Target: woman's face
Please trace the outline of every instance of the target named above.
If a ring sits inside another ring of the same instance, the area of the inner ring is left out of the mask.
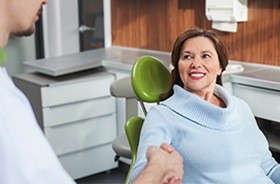
[[[215,87],[217,75],[220,75],[222,70],[219,60],[218,55],[211,40],[205,37],[199,36],[186,40],[183,46],[181,51],[178,65],[179,73],[181,80],[182,80],[184,89],[200,96],[203,95],[208,94],[209,92],[213,93]]]

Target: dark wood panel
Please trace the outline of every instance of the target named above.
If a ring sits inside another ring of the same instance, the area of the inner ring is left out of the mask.
[[[112,44],[116,45],[166,51],[171,51],[173,43],[178,35],[187,29],[196,28],[211,29],[211,22],[206,19],[205,14],[205,0],[117,0],[111,0],[112,24]],[[236,60],[280,66],[280,55],[279,51],[280,35],[280,0],[248,0],[248,14],[249,20],[244,23],[238,23],[238,29],[237,33],[227,33],[216,31],[222,38],[228,47],[231,60]]]

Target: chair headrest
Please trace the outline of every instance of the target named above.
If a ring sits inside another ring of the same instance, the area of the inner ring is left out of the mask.
[[[137,59],[133,66],[131,76],[131,81],[132,87],[137,97],[141,100],[145,102],[159,102],[160,100],[161,95],[165,93],[170,88],[171,78],[170,72],[164,64],[156,58],[152,56],[145,55]]]

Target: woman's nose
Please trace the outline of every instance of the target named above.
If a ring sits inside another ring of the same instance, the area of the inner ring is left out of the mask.
[[[201,60],[196,58],[195,58],[192,63],[191,66],[193,68],[199,68],[203,65],[201,65]]]

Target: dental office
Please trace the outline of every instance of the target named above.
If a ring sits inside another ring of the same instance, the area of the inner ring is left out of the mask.
[[[256,120],[256,124],[264,135],[272,155],[279,164],[280,160],[280,26],[280,0],[169,0],[58,0],[50,0],[44,6],[41,18],[36,25],[36,34],[27,38],[12,37],[5,50],[9,56],[4,65],[16,86],[23,92],[30,102],[39,126],[58,159],[68,174],[78,183],[126,183],[133,154],[127,139],[125,127],[128,120],[132,117],[138,116],[145,119],[146,115],[142,110],[143,104],[148,110],[157,105],[156,100],[151,103],[139,103],[139,98],[131,81],[131,74],[136,62],[143,56],[151,56],[159,61],[170,73],[173,69],[171,55],[173,45],[179,35],[189,29],[205,29],[214,31],[223,41],[228,51],[229,63],[222,75],[223,87],[232,95],[241,99],[248,104]],[[148,76],[148,68],[144,74]]]

